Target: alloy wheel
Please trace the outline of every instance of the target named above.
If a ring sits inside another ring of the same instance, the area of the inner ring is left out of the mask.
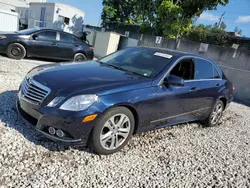
[[[211,119],[211,123],[213,124],[217,124],[221,117],[223,112],[223,108],[222,104],[218,104],[214,109],[213,113],[212,111]]]
[[[131,127],[131,123],[129,117],[124,114],[116,114],[107,120],[105,124],[104,124],[100,135],[100,139],[101,145],[104,149],[109,150],[115,150],[125,142],[129,135]]]

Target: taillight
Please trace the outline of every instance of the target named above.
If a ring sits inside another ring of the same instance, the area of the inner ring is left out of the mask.
[[[234,94],[235,88],[234,84],[233,83],[232,86],[232,90]]]
[[[94,47],[90,47],[90,50],[93,51],[94,51]]]

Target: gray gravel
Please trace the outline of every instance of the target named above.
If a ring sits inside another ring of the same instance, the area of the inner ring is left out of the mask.
[[[15,100],[18,87],[25,74],[33,67],[43,63],[38,61],[21,61],[21,62],[0,58],[0,187],[96,187],[250,187],[250,151],[249,147],[250,141],[250,108],[246,106],[234,103],[225,113],[219,126],[209,128],[205,128],[196,123],[185,124],[150,132],[134,136],[127,146],[120,152],[107,156],[100,156],[93,154],[85,148],[76,149],[63,146],[50,141],[40,135],[18,118],[15,108]]]

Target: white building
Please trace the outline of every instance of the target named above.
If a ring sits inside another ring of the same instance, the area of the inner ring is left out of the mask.
[[[85,13],[82,11],[74,7],[67,5],[59,3],[32,3],[31,1],[29,11],[28,26],[29,28],[38,27],[54,28],[62,30],[66,32],[73,33],[83,29],[84,19]]]
[[[6,15],[10,15],[8,12],[17,12],[19,17],[18,20],[19,24],[26,26],[28,26],[28,20],[29,6],[30,2],[46,2],[46,0],[0,0],[0,9],[4,15],[4,11]],[[12,13],[11,15],[11,16],[9,17],[13,17]],[[5,16],[5,19],[9,19]],[[12,19],[14,18],[10,18]],[[2,30],[2,27],[1,28]]]
[[[2,10],[14,12],[16,11],[16,7],[24,7],[29,8],[29,3],[32,2],[46,2],[46,0],[0,0],[0,9]]]

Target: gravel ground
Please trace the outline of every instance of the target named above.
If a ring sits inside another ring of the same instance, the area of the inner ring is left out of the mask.
[[[99,156],[92,153],[84,148],[68,148],[50,141],[45,138],[34,131],[30,126],[25,124],[17,115],[15,107],[15,100],[19,84],[29,69],[45,62],[33,61],[15,61],[4,58],[0,58],[0,177],[0,187],[74,187],[250,187],[250,151],[249,147],[250,141],[250,108],[246,106],[234,103],[231,106],[225,113],[219,126],[208,128],[204,128],[200,124],[194,123],[180,125],[146,133],[134,136],[127,146],[120,152],[107,156]]]

